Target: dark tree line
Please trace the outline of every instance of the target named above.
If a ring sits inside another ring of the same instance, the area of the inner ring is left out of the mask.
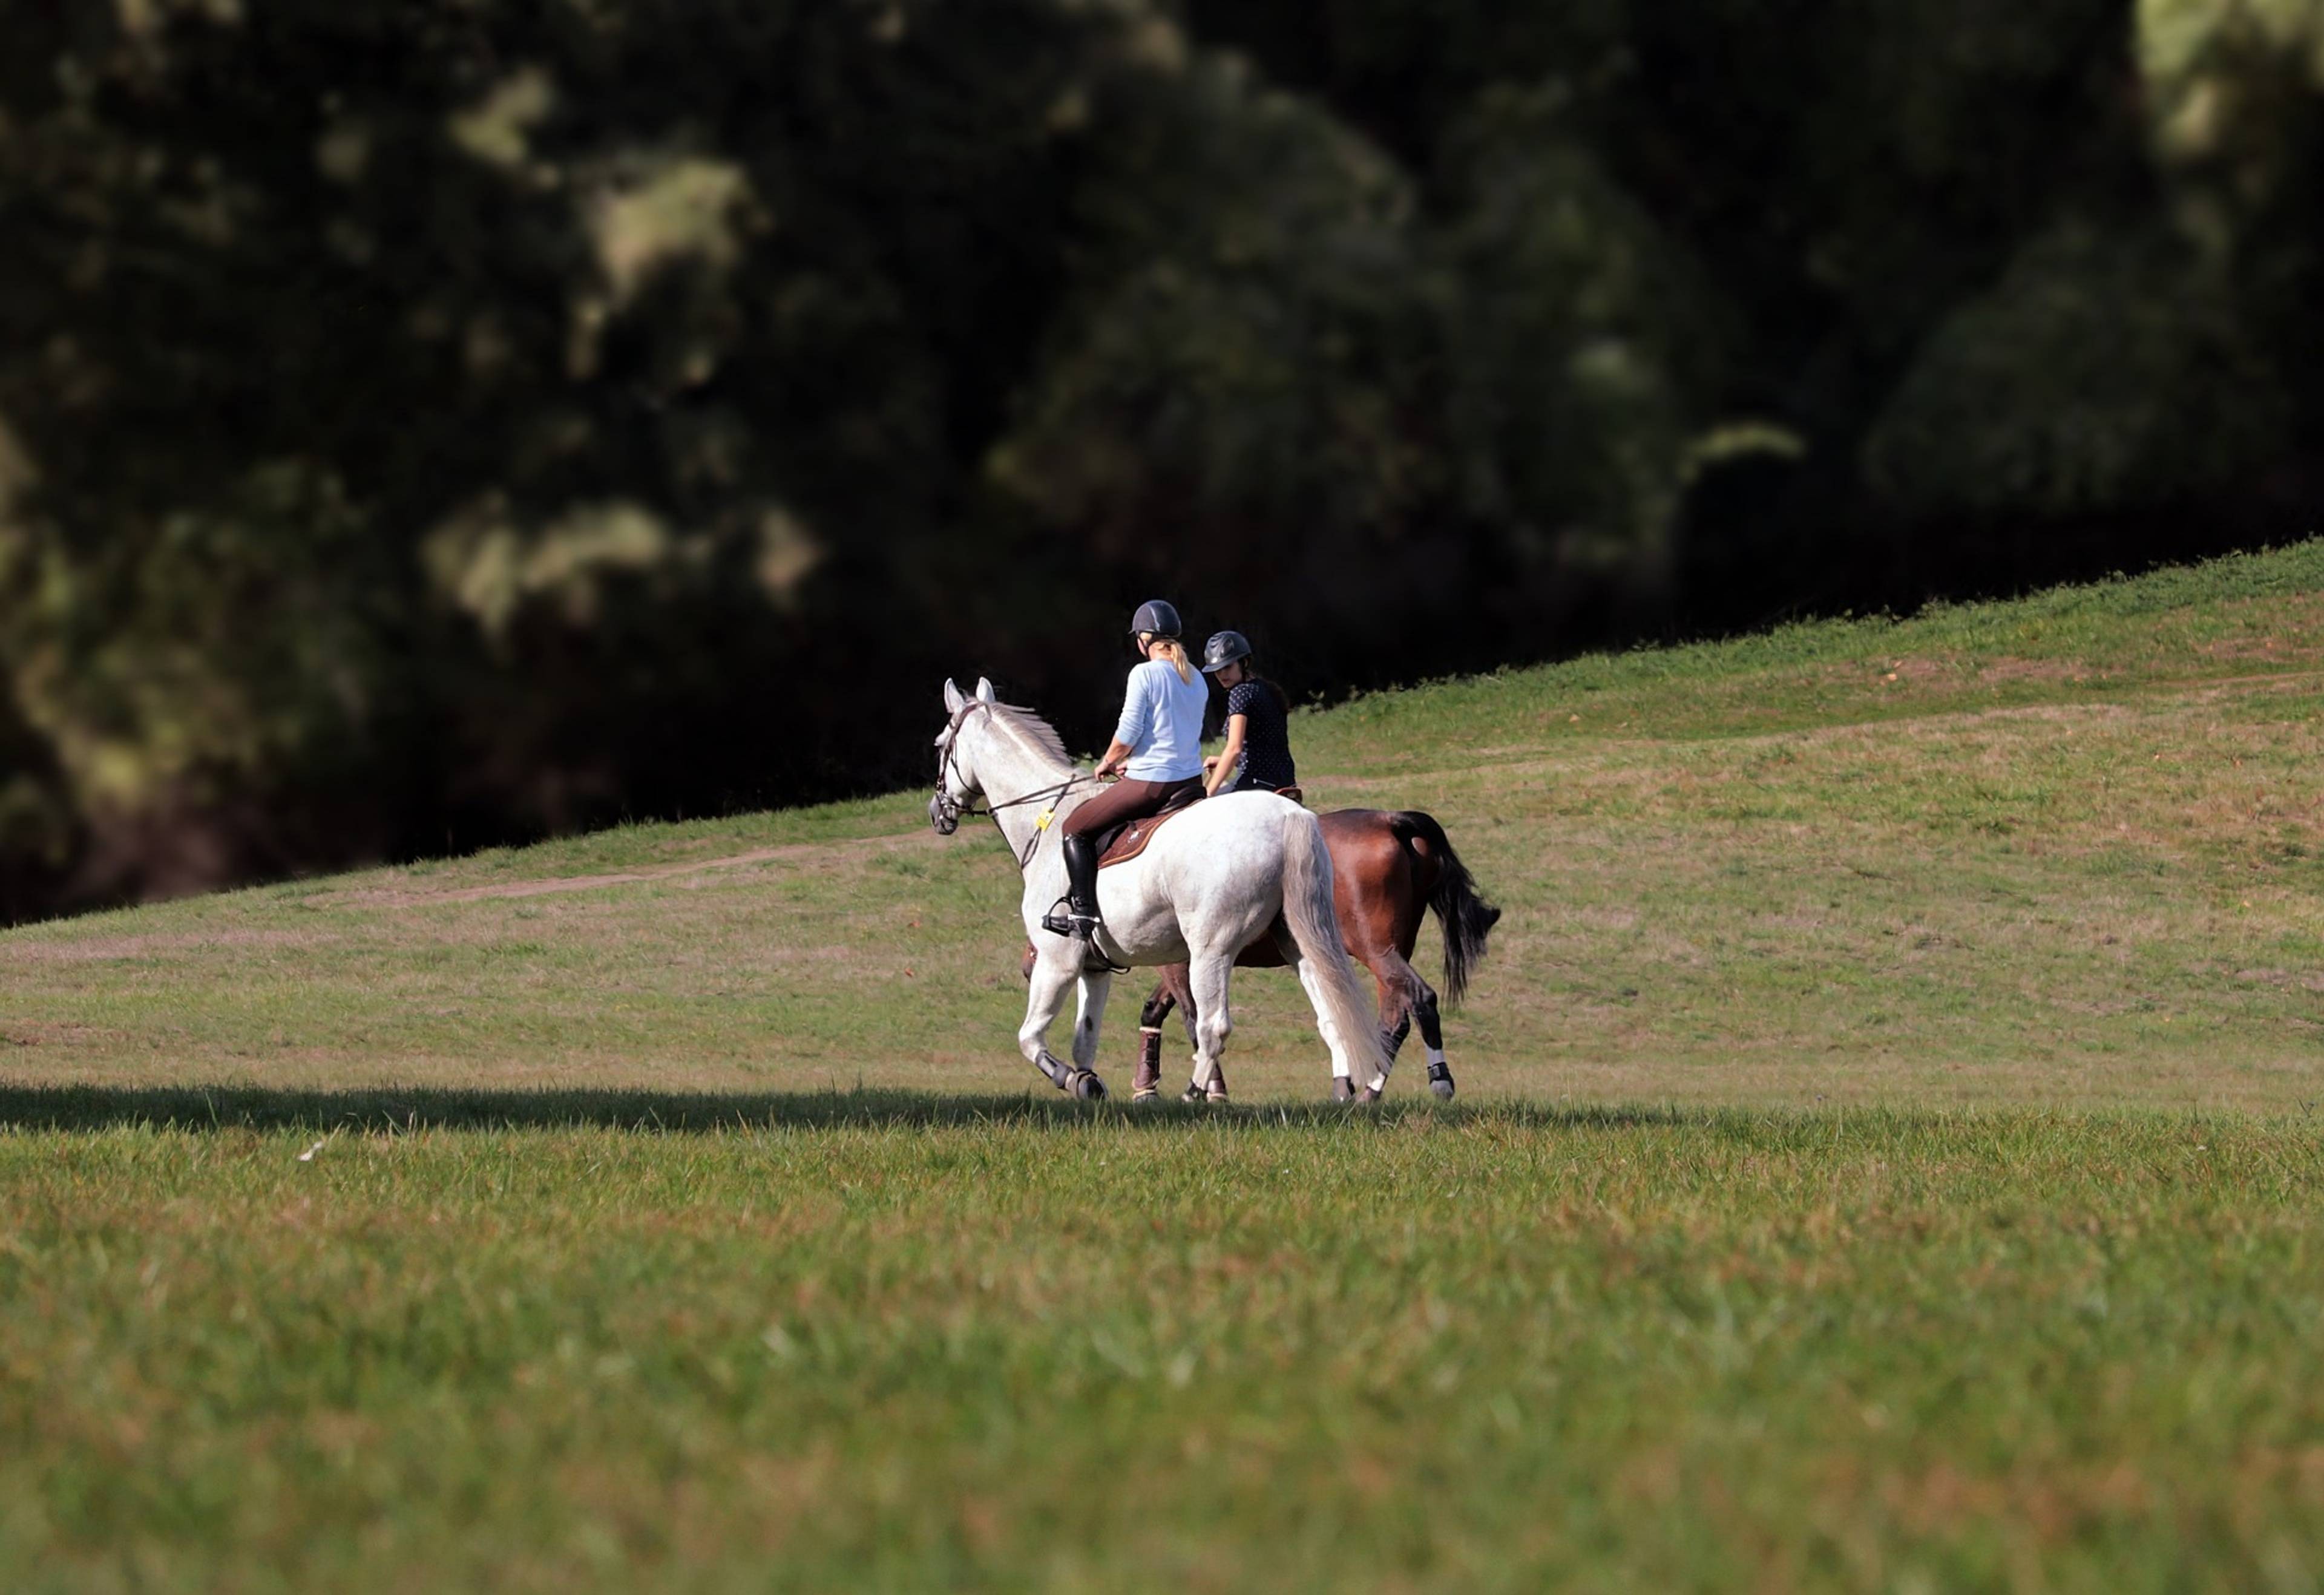
[[[2010,586],[2314,530],[2324,400],[2324,24],[2305,0],[1593,0],[1539,8],[1462,0],[4,0],[0,57],[0,915],[641,816],[806,799],[918,779],[940,676],[984,670],[1095,742],[1117,687],[1120,615],[1150,593],[1252,632],[1295,689],[1328,693],[1645,636]]]

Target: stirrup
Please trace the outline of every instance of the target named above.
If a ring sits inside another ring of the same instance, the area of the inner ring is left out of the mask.
[[[1130,973],[1130,966],[1114,963],[1100,945],[1098,937],[1103,921],[1095,916],[1084,916],[1072,911],[1068,899],[1061,898],[1041,921],[1042,928],[1048,933],[1083,942],[1083,967],[1085,973],[1093,974],[1102,972],[1117,975]]]
[[[1044,930],[1055,935],[1077,938],[1093,945],[1102,922],[1094,914],[1085,915],[1074,911],[1067,899],[1060,899],[1044,917],[1040,924]]]

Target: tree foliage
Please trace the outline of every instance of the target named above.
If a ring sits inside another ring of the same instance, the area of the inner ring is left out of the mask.
[[[801,798],[913,779],[936,678],[988,669],[1091,740],[1114,692],[1116,612],[1153,592],[1253,634],[1295,687],[1327,692],[1816,602],[1884,603],[2196,549],[2214,530],[2286,536],[2311,529],[2324,381],[2294,353],[2317,342],[2324,13],[2310,0],[1806,0],[1570,5],[870,0],[44,0],[11,6],[0,73],[0,912],[687,808]]]

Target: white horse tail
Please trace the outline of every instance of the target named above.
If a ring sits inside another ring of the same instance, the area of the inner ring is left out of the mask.
[[[1379,1090],[1391,1064],[1379,1030],[1377,1014],[1358,982],[1338,927],[1331,859],[1317,816],[1303,809],[1287,816],[1285,822],[1283,912],[1301,955],[1320,976],[1315,986],[1349,1059],[1355,1082]]]

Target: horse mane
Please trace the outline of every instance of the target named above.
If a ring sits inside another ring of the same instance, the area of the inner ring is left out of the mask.
[[[1057,765],[1070,768],[1074,762],[1056,729],[1044,718],[1029,707],[992,703],[987,705],[993,721],[1030,751],[1048,759]]]

